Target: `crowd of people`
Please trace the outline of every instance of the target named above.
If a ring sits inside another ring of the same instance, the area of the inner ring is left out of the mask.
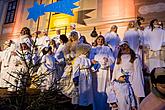
[[[111,26],[111,30],[104,35],[98,35],[92,44],[88,43],[85,37],[78,32],[75,24],[71,24],[71,33],[67,36],[60,33],[60,30],[57,30],[57,36],[51,39],[46,32],[41,33],[37,32],[35,37],[32,36],[29,28],[25,27],[21,30],[19,39],[15,42],[11,40],[4,42],[4,49],[0,53],[1,68],[0,79],[0,87],[7,87],[9,91],[13,91],[16,89],[9,84],[16,84],[15,80],[18,76],[13,72],[20,71],[24,73],[29,72],[28,65],[39,65],[34,73],[36,75],[45,75],[40,87],[41,91],[48,90],[57,80],[61,85],[61,92],[72,99],[72,104],[75,105],[75,109],[80,110],[110,110],[108,109],[117,110],[143,110],[147,105],[141,100],[146,96],[145,89],[144,75],[147,73],[157,74],[156,78],[152,80],[154,90],[160,96],[162,101],[161,110],[165,109],[165,95],[164,82],[165,70],[159,68],[165,68],[165,50],[163,50],[165,46],[165,31],[161,22],[155,19],[150,22],[149,26],[142,28],[138,26],[136,21],[130,21],[124,35],[122,40],[117,33],[118,27],[115,25]],[[161,77],[158,76],[158,72],[154,70],[160,69],[161,71]],[[39,34],[43,34],[40,38]],[[18,81],[18,86],[21,86]],[[152,110],[157,110],[159,109],[149,109]],[[143,54],[147,51],[146,55]]]

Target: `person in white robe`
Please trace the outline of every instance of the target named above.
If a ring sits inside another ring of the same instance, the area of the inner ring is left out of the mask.
[[[9,47],[11,52],[9,61],[9,65],[8,72],[10,73],[9,77],[7,81],[11,83],[9,84],[16,85],[16,81],[14,80],[17,78],[14,78],[18,76],[12,71],[16,71],[16,64],[17,58],[15,54],[16,48],[16,43],[12,41],[10,47]],[[8,89],[8,91],[15,91],[16,90],[14,86],[9,86]]]
[[[26,37],[25,40],[23,36],[23,39],[21,38],[19,38],[23,40],[18,41],[19,42],[14,42],[11,40],[9,41],[10,45],[9,47],[5,49],[5,52],[3,56],[2,56],[5,61],[5,64],[4,65],[6,70],[6,74],[3,74],[2,79],[2,83],[0,84],[2,84],[6,87],[8,87],[8,91],[13,91],[15,90],[15,86],[19,86],[16,84],[17,74],[14,72],[18,72],[17,73],[25,70],[26,71],[27,69],[25,64],[22,58],[20,53],[22,53],[23,52],[25,59],[27,62],[31,60],[29,58],[28,56],[31,54],[25,54],[29,52],[27,52],[30,48],[30,42],[27,42]],[[22,33],[26,33],[27,32],[28,34],[29,30],[26,28],[23,28]],[[24,48],[23,44],[29,48],[24,49]],[[22,42],[26,42],[26,43],[22,43]],[[2,71],[4,71],[3,68]],[[5,79],[6,81],[3,80]],[[27,39],[29,39],[28,37]],[[26,52],[24,51],[26,50]],[[18,52],[19,50],[19,54]],[[28,58],[28,61],[27,60]]]
[[[133,49],[136,54],[140,53],[139,52],[139,50],[140,40],[141,40],[140,35],[138,29],[134,26],[136,26],[135,21],[130,21],[128,25],[127,30],[124,34],[124,36],[123,41],[127,41],[131,49]]]
[[[57,30],[56,31],[56,36],[51,39],[55,40],[55,41],[57,45],[57,49],[60,44],[60,40],[61,30],[59,29]]]
[[[149,72],[151,72],[153,68],[160,67],[164,67],[165,65],[165,58],[164,54],[163,54],[165,50],[164,49],[163,47],[165,47],[165,30],[164,30],[161,28],[159,28],[158,21],[159,20],[155,19],[150,22],[150,26],[145,29],[144,32],[144,46],[148,48],[149,52],[148,51],[148,55],[146,55],[147,59],[146,60],[148,61],[145,61],[147,66],[148,66],[149,70]]]
[[[62,90],[62,93],[68,97],[72,98],[72,93],[74,89],[74,84],[72,79],[73,79],[72,69],[73,69],[74,60],[76,56],[76,47],[79,45],[78,42],[79,44],[78,40],[78,36],[77,32],[72,32],[69,38],[68,42],[67,42],[62,50],[63,51],[66,64],[65,69],[64,67],[64,72],[61,78],[60,83],[62,88],[61,92]]]
[[[48,90],[49,90],[51,86],[52,88],[55,82],[56,80],[57,82],[57,77],[58,77],[56,73],[57,73],[57,63],[58,63],[53,54],[52,55],[52,50],[50,49],[53,49],[49,46],[50,47],[46,47],[41,51],[43,52],[43,56],[41,60],[41,65],[38,70],[37,73],[37,75],[44,75],[45,77],[44,76],[44,80],[45,81],[41,82],[41,91]]]
[[[47,33],[47,31],[46,33],[44,30],[43,35],[40,39],[38,43],[40,43],[40,45],[45,46],[49,46],[50,44],[50,39]]]
[[[41,81],[41,91],[47,90],[51,89],[49,88],[55,86],[53,85],[57,78],[56,70],[57,68],[57,62],[53,54],[52,55],[52,50],[50,49],[53,49],[49,46],[50,47],[46,47],[41,51],[43,52],[43,56],[41,60],[41,66],[39,68],[37,72],[37,75],[41,76],[45,76],[41,78],[44,78],[40,80],[44,80],[45,81]]]
[[[118,27],[115,25],[114,24],[111,28],[110,32],[108,32],[104,35],[105,39],[105,42],[111,47],[115,57],[117,56],[119,42],[121,41],[119,35],[118,37],[117,31]]]
[[[113,54],[111,48],[107,46],[104,46],[105,42],[105,41],[104,37],[100,35],[96,39],[96,47],[95,47],[91,49],[89,57],[91,61],[94,66],[93,81],[94,98],[94,110],[107,110],[108,108],[107,101],[106,90],[106,86],[108,82],[109,80],[110,82],[110,76],[111,78],[110,71],[110,66],[113,64],[114,60]],[[97,66],[95,69],[95,65],[99,65],[101,66]],[[96,68],[98,67],[100,68]]]
[[[73,66],[73,73],[72,71],[73,76],[73,80],[75,84],[75,85],[78,89],[78,104],[81,108],[81,106],[86,107],[91,105],[92,103],[93,105],[93,98],[92,81],[92,75],[90,70],[91,64],[90,60],[91,59],[87,58],[87,55],[91,47],[90,45],[86,44],[81,44],[76,47],[76,56]]]
[[[52,51],[54,55],[55,54],[58,48],[56,43],[55,40],[51,39],[50,42],[50,46],[52,47]]]
[[[128,80],[131,85],[133,89],[133,91],[135,95],[137,103],[137,105],[138,107],[140,102],[139,102],[141,97],[145,97],[144,88],[144,84],[143,73],[140,59],[139,58],[131,48],[129,47],[128,42],[125,41],[124,43],[124,41],[120,43],[120,48],[117,58],[114,69],[112,76],[112,82],[115,79],[116,75],[116,74],[121,68],[126,72],[128,72],[129,78]]]
[[[10,83],[16,86],[17,86],[17,90],[19,87],[23,87],[25,86],[30,87],[31,85],[31,79],[32,77],[30,76],[33,75],[34,75],[34,71],[35,73],[37,68],[38,70],[38,66],[35,66],[35,70],[34,68],[32,70],[31,67],[33,65],[35,65],[39,63],[39,56],[37,52],[37,49],[34,50],[32,55],[31,46],[26,42],[22,42],[20,43],[20,47],[19,49],[15,48],[16,49],[12,51],[12,54],[10,63],[9,67],[11,72],[10,74],[12,74],[12,77],[10,77]],[[16,88],[12,86],[12,87],[8,88],[10,89],[10,91],[16,90]],[[24,85],[23,83],[24,82],[28,85]],[[29,75],[30,77],[31,77],[30,80],[29,77]]]
[[[8,83],[8,91],[16,91],[16,89],[20,88],[18,87],[23,87],[22,84],[23,86],[22,80],[27,81],[27,79],[23,79],[28,70],[28,68],[26,64],[29,64],[31,57],[30,51],[30,47],[25,43],[21,43],[20,46],[21,47],[19,51],[17,47],[16,49],[16,44],[13,42],[12,41],[10,48],[9,46],[10,50],[10,54],[8,71],[9,74],[5,76],[5,79]]]
[[[77,32],[78,36],[78,40],[81,36],[80,34],[76,29],[76,24],[72,23],[70,26],[70,30],[71,30],[69,35],[68,36],[69,38],[72,32]]]
[[[44,47],[50,46],[50,44],[51,40],[47,34],[47,32],[45,31],[43,32],[42,32],[38,38],[37,37],[35,45],[38,47],[40,56],[42,56],[42,52],[41,52]]]
[[[73,31],[73,33],[72,31],[69,37],[68,42],[67,42],[65,47],[67,48],[64,48],[64,55],[66,59],[74,59],[75,57],[76,50],[76,46],[80,43],[79,42],[78,36],[79,37],[77,32]]]
[[[59,65],[58,69],[58,73],[60,76],[60,78],[63,74],[66,63],[65,61],[64,52],[63,52],[67,42],[68,42],[68,39],[66,35],[60,35],[60,43],[58,48],[55,53],[55,56],[56,60],[60,63],[57,65]]]
[[[135,99],[136,100],[134,96],[134,93],[130,84],[126,81],[126,77],[129,77],[127,72],[124,72],[121,67],[121,71],[120,69],[116,74],[115,72],[116,76],[113,81],[109,84],[109,88],[107,88],[107,94],[108,98],[107,101],[110,105],[113,108],[111,109],[124,110],[136,110],[136,103]]]
[[[31,34],[30,29],[26,27],[23,27],[20,33],[20,35],[18,41],[16,41],[16,47],[19,51],[20,45],[22,43],[26,43],[29,47],[30,45],[30,49],[32,47],[33,43],[32,37]]]
[[[60,44],[58,48],[55,53],[55,58],[56,58],[58,62],[60,62],[64,61],[65,58],[64,57],[63,52],[65,48],[67,41],[68,43],[68,37],[67,39],[66,35],[60,35]]]
[[[11,54],[11,50],[12,52],[10,45],[11,47],[11,41],[6,41],[4,45],[4,49],[0,54],[0,59],[2,63],[1,65],[0,80],[0,87],[9,87],[9,83],[8,85],[5,80],[9,81],[9,79],[10,75],[7,73],[10,73],[9,69],[9,65]]]

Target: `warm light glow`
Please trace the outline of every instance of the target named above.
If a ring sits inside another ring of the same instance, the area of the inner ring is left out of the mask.
[[[69,19],[64,17],[64,18],[59,19],[55,19],[54,22],[54,26],[58,27],[67,25],[68,23],[69,25]]]
[[[64,34],[65,34],[65,28],[67,27],[66,33],[70,32],[70,27],[69,27],[71,23],[77,23],[78,15],[79,14],[75,12],[79,10],[78,9],[74,9],[73,12],[74,16],[70,16],[65,14],[60,14],[52,13],[50,24],[49,29],[50,29],[49,34],[50,38],[51,37],[56,35],[56,32],[55,32],[57,29],[61,29],[61,33]],[[76,3],[74,4],[78,6],[79,6],[79,2],[78,2]]]
[[[134,0],[102,0],[102,19],[108,20],[106,19],[112,20],[126,18],[134,17],[135,15],[135,9]]]

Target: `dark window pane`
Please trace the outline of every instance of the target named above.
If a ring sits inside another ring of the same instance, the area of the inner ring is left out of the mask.
[[[16,2],[13,2],[13,6],[12,9],[15,9],[16,7]]]
[[[10,13],[14,13],[15,11],[16,10],[11,10]]]
[[[17,2],[15,1],[14,0],[13,5],[16,5]]]
[[[14,14],[13,12],[10,16],[10,19],[14,19]]]
[[[6,22],[8,22],[10,17],[11,16],[7,16],[6,19],[5,23]]]
[[[12,23],[13,21],[13,19],[9,19],[9,23]]]
[[[14,8],[17,6],[13,5],[12,9],[16,9]]]
[[[9,12],[8,11],[7,16],[10,16],[11,12]]]
[[[17,0],[14,0],[8,3],[8,7],[6,15],[5,23],[12,23],[14,20],[15,12],[16,10]]]
[[[12,8],[12,4],[9,4],[8,10],[11,10]]]

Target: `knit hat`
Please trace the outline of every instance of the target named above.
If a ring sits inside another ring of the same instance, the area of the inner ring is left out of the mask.
[[[151,73],[151,79],[152,83],[158,83],[165,84],[165,67],[156,67],[158,68],[154,68]]]
[[[88,52],[90,51],[91,47],[89,44],[78,44],[76,48],[76,56],[80,56],[81,54],[85,54],[84,55]]]

